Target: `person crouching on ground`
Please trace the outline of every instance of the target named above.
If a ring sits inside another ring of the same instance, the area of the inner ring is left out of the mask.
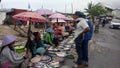
[[[49,45],[54,47],[58,46],[58,40],[57,36],[54,35],[54,30],[51,28],[47,28],[46,30],[45,39],[45,43]]]
[[[27,57],[28,59],[28,55],[27,54],[20,57],[18,57],[16,52],[14,48],[14,44],[16,40],[16,37],[11,35],[7,35],[3,37],[2,46],[0,54],[0,59],[1,67],[0,68],[13,68],[12,65],[13,67],[15,63],[16,64],[15,67],[16,68],[20,68],[21,65],[20,65]]]
[[[32,57],[33,57],[38,53],[37,50],[38,49],[40,50],[38,51],[43,50],[45,51],[46,50],[46,46],[44,44],[42,39],[41,41],[40,33],[38,32],[33,32],[34,38],[32,42],[32,55],[33,53]]]

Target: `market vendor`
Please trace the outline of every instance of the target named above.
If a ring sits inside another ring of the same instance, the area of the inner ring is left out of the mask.
[[[51,46],[56,46],[54,47],[58,46],[58,39],[56,35],[54,35],[54,30],[50,27],[49,26],[46,30],[45,39],[45,43]]]
[[[54,34],[54,30],[50,27],[46,29],[45,38],[45,43],[51,45],[52,47],[53,44],[53,40],[54,36],[53,32]]]
[[[32,52],[33,55],[31,56],[33,57],[38,53],[37,50],[37,49],[41,49],[41,51],[46,49],[46,48],[42,40],[41,41],[40,33],[38,32],[33,32],[34,38],[32,41],[32,48],[31,46],[32,50],[31,48]]]
[[[14,65],[14,68],[22,68],[20,67],[22,62],[27,58],[28,58],[28,57],[27,53],[26,55],[23,55],[19,57],[16,52],[14,48],[15,45],[14,44],[16,40],[16,37],[11,35],[7,35],[3,37],[2,46],[0,53],[0,64],[1,64],[0,68],[13,68]]]

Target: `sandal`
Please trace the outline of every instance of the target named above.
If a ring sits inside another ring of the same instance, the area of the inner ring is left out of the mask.
[[[85,62],[84,60],[83,64],[84,66],[88,66],[88,62]]]

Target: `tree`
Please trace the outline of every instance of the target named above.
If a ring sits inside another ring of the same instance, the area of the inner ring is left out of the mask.
[[[90,12],[89,11],[93,6],[92,2],[90,3],[88,3],[88,8],[85,8],[86,12]]]
[[[85,9],[87,13],[91,14],[89,15],[98,16],[103,15],[107,13],[107,10],[103,7],[101,3],[98,3],[94,5],[92,2],[88,4],[88,8],[86,9]]]

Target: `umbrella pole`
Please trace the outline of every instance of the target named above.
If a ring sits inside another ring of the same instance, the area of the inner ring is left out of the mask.
[[[57,20],[57,26],[59,24],[58,21],[58,17]]]
[[[47,23],[45,21],[45,29],[47,29]],[[46,20],[48,20],[47,15],[45,15]]]
[[[29,50],[31,43],[30,45],[31,41],[31,37],[30,39],[31,35],[31,18],[29,21],[28,33],[27,34],[28,39],[27,40],[26,46],[27,50],[26,53],[27,55]]]
[[[28,30],[27,37],[27,41],[25,46],[27,50],[26,49],[26,53],[29,57],[29,50],[31,52],[31,48],[32,42],[30,36],[31,38],[31,32],[32,34],[31,29],[31,19],[30,17]],[[26,60],[29,61],[30,61],[30,57]],[[33,53],[31,53],[31,54],[32,54]]]
[[[46,21],[44,24],[44,28],[46,29],[47,28],[46,25]]]
[[[28,38],[30,38],[31,28],[31,21],[29,21],[28,33],[27,37],[28,35]]]

